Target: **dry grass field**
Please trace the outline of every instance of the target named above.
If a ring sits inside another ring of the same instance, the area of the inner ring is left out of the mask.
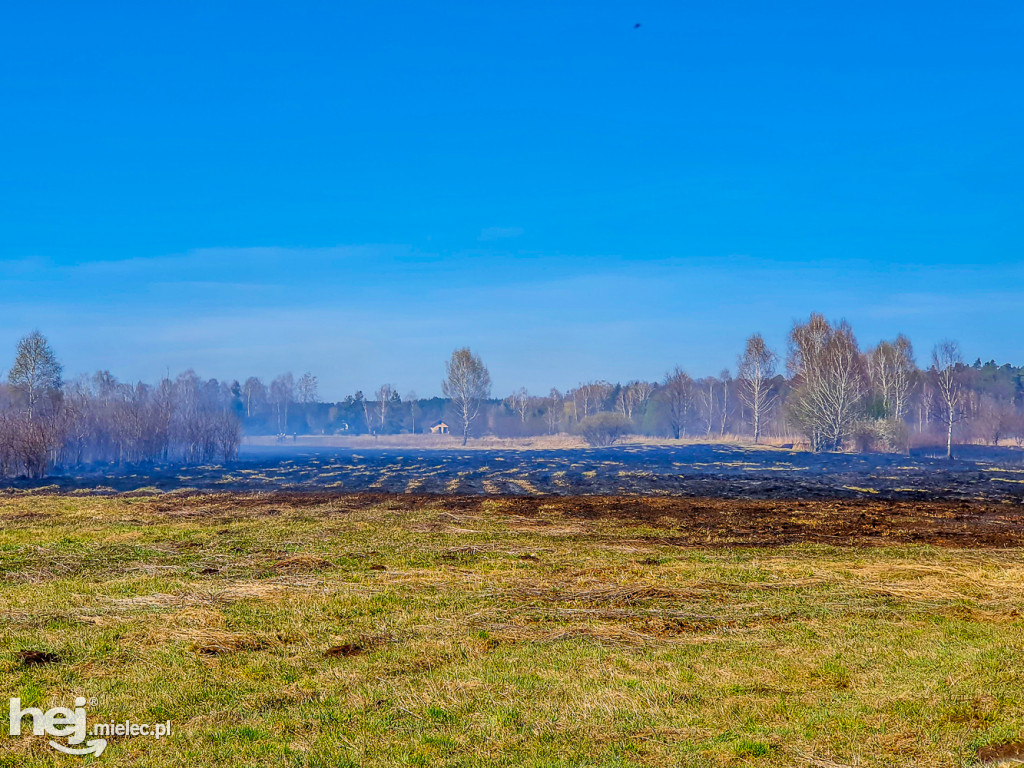
[[[769,766],[966,766],[1012,758],[1024,733],[1024,551],[1016,504],[893,504],[872,500],[792,502],[622,498],[516,498],[271,494],[143,494],[105,497],[8,492],[0,498],[0,676],[3,690],[43,709],[81,696],[91,698],[90,719],[173,723],[169,739],[115,738],[99,759],[61,756],[42,737],[0,737],[0,765],[12,768],[100,763],[112,766]]]

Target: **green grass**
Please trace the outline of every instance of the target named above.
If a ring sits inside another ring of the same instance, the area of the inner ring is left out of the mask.
[[[1024,561],[1021,550],[948,550],[925,547],[847,548],[812,545],[757,549],[670,547],[673,527],[568,517],[555,506],[535,518],[513,515],[500,500],[408,511],[385,503],[352,510],[351,502],[220,496],[152,499],[26,495],[0,499],[0,689],[45,709],[80,695],[97,698],[90,720],[173,721],[172,737],[115,739],[97,763],[113,766],[607,766],[972,765],[978,748],[1024,736]],[[60,756],[40,738],[6,736],[6,703],[0,695],[0,767],[89,765],[90,759]],[[60,656],[56,664],[25,667],[18,653],[44,649]]]

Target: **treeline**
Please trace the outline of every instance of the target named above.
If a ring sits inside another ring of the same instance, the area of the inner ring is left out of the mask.
[[[594,444],[606,443],[625,433],[672,438],[733,436],[761,441],[804,443],[813,450],[843,449],[905,451],[914,446],[943,445],[950,455],[955,442],[999,444],[1006,441],[1024,444],[1024,368],[978,360],[965,364],[956,342],[941,341],[920,364],[909,339],[902,335],[862,349],[848,322],[832,322],[818,313],[792,327],[784,353],[771,349],[760,334],[751,335],[737,357],[734,369],[695,379],[678,366],[656,381],[634,380],[623,383],[593,380],[567,390],[535,394],[521,388],[502,398],[491,397],[489,380],[478,390],[479,408],[468,425],[469,434],[521,437],[567,433],[582,435]],[[425,432],[442,420],[458,435],[467,427],[462,405],[473,399],[454,397],[420,399],[413,392],[403,397],[390,383],[368,396],[359,391],[336,403],[319,402],[316,378],[308,373],[296,380],[288,373],[267,384],[253,377],[243,385],[245,431],[254,434],[392,434]]]
[[[0,477],[24,476],[39,477],[56,468],[96,463],[123,464],[149,461],[195,463],[236,458],[241,438],[241,422],[237,406],[237,393],[229,386],[213,380],[203,381],[191,370],[153,385],[119,382],[107,371],[68,382],[63,381],[61,366],[45,338],[37,332],[21,340],[6,384],[0,384]]]
[[[814,315],[792,327],[784,355],[769,347],[759,333],[749,337],[732,370],[696,379],[677,366],[658,381],[591,381],[567,390],[534,395],[521,387],[504,398],[492,397],[490,378],[483,361],[467,349],[456,350],[446,364],[441,397],[422,398],[386,383],[368,396],[358,391],[337,402],[321,402],[315,375],[285,373],[267,383],[256,377],[230,382],[200,379],[192,370],[154,384],[120,382],[106,371],[66,383],[60,364],[43,336],[34,332],[20,342],[6,384],[0,384],[0,476],[40,476],[52,468],[98,463],[120,464],[153,461],[194,463],[235,458],[243,434],[285,436],[303,434],[338,435],[424,433],[445,424],[453,435],[537,436],[564,433],[579,434],[595,445],[607,444],[626,433],[670,438],[735,436],[753,441],[800,442],[817,451],[842,449],[904,451],[916,446],[943,445],[950,456],[956,442],[1024,444],[1024,368],[987,362],[965,363],[955,342],[941,341],[920,364],[909,340],[901,335],[865,349],[860,346],[849,324]]]

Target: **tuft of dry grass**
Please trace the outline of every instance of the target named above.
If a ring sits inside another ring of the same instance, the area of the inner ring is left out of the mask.
[[[375,650],[388,644],[398,642],[398,638],[385,629],[384,631],[370,634],[361,634],[354,640],[331,646],[323,653],[326,658],[338,658],[358,655]]]
[[[282,574],[309,573],[328,570],[334,567],[334,563],[323,557],[306,554],[301,554],[284,558],[273,562],[269,567],[272,572]]]
[[[198,653],[209,655],[217,655],[242,651],[255,651],[264,650],[273,646],[274,642],[266,637],[247,633],[227,632],[204,629],[184,634],[183,638],[188,640],[192,649]]]
[[[664,600],[681,598],[683,592],[656,586],[644,585],[629,585],[627,586],[605,586],[577,591],[555,588],[541,588],[529,586],[520,587],[510,593],[516,597],[571,603],[600,603],[626,605],[643,600],[660,599]]]

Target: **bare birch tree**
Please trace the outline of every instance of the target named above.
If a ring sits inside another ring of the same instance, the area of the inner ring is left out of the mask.
[[[411,421],[411,433],[416,434],[416,426],[417,420],[421,412],[421,408],[418,400],[418,396],[414,390],[410,390],[405,397],[405,402],[409,404],[410,417]]]
[[[552,388],[547,399],[545,414],[545,420],[548,428],[549,434],[555,434],[558,430],[562,419],[564,398],[557,388]]]
[[[914,360],[913,350],[910,340],[904,335],[900,333],[893,342],[883,341],[874,348],[869,355],[869,367],[872,384],[882,399],[884,408],[887,416],[897,420],[903,419],[907,412],[909,400],[917,369]]]
[[[381,434],[385,433],[389,409],[396,391],[390,384],[384,384],[376,391],[377,405],[377,418]]]
[[[592,381],[581,385],[566,394],[572,398],[573,417],[575,422],[578,423],[591,415],[603,411],[607,401],[610,400],[614,388],[612,384],[606,381]]]
[[[62,368],[47,340],[39,331],[34,331],[18,342],[15,361],[9,373],[8,379],[12,389],[22,397],[25,403],[27,414],[30,420],[37,413],[41,399],[59,394],[62,383]]]
[[[627,383],[619,392],[616,402],[616,408],[628,419],[632,420],[635,413],[639,414],[646,406],[654,389],[654,385],[644,381],[635,380]]]
[[[674,438],[678,440],[684,434],[688,416],[692,408],[694,396],[694,384],[692,378],[678,366],[667,374],[664,385],[659,389],[660,396],[664,401],[668,411],[669,425]]]
[[[463,445],[466,445],[472,424],[478,417],[483,400],[489,396],[491,383],[489,372],[479,356],[473,354],[468,347],[455,350],[445,365],[446,377],[442,382],[442,392],[451,402],[456,418],[460,422],[463,438]]]
[[[772,382],[776,374],[777,356],[769,347],[760,333],[755,333],[747,339],[745,351],[738,359],[738,397],[749,413],[755,444],[759,443],[765,418],[776,404],[777,396],[773,391]]]
[[[520,416],[521,422],[525,423],[527,419],[527,413],[529,409],[529,404],[530,400],[528,392],[525,388],[519,388],[511,394],[507,400],[511,409]]]
[[[252,417],[262,404],[267,398],[267,392],[266,387],[260,379],[256,377],[249,377],[245,382],[242,388],[242,394],[245,404],[247,417]]]
[[[697,382],[697,397],[703,430],[706,436],[710,435],[717,419],[718,395],[718,381],[713,377],[708,377]]]
[[[787,365],[793,378],[793,390],[788,401],[791,418],[808,437],[813,451],[839,450],[850,436],[863,407],[863,401],[867,393],[867,376],[864,362],[851,328],[845,320],[832,327],[821,314],[814,313],[805,324],[796,323],[789,336],[790,347]]]
[[[276,417],[279,434],[284,434],[288,426],[288,417],[291,404],[295,398],[295,384],[291,371],[277,376],[272,382],[270,388],[270,399],[273,405]]]
[[[732,383],[732,377],[729,369],[723,369],[719,375],[722,390],[721,401],[719,431],[719,436],[724,436],[731,409],[730,400],[730,386]]]
[[[954,425],[966,418],[966,400],[965,395],[963,362],[957,341],[945,340],[935,346],[932,353],[931,377],[935,392],[935,403],[946,431],[947,459],[953,459],[952,438]]]
[[[317,402],[319,398],[318,389],[318,378],[310,372],[306,371],[299,379],[296,385],[298,397],[298,402],[304,405],[309,405]]]

